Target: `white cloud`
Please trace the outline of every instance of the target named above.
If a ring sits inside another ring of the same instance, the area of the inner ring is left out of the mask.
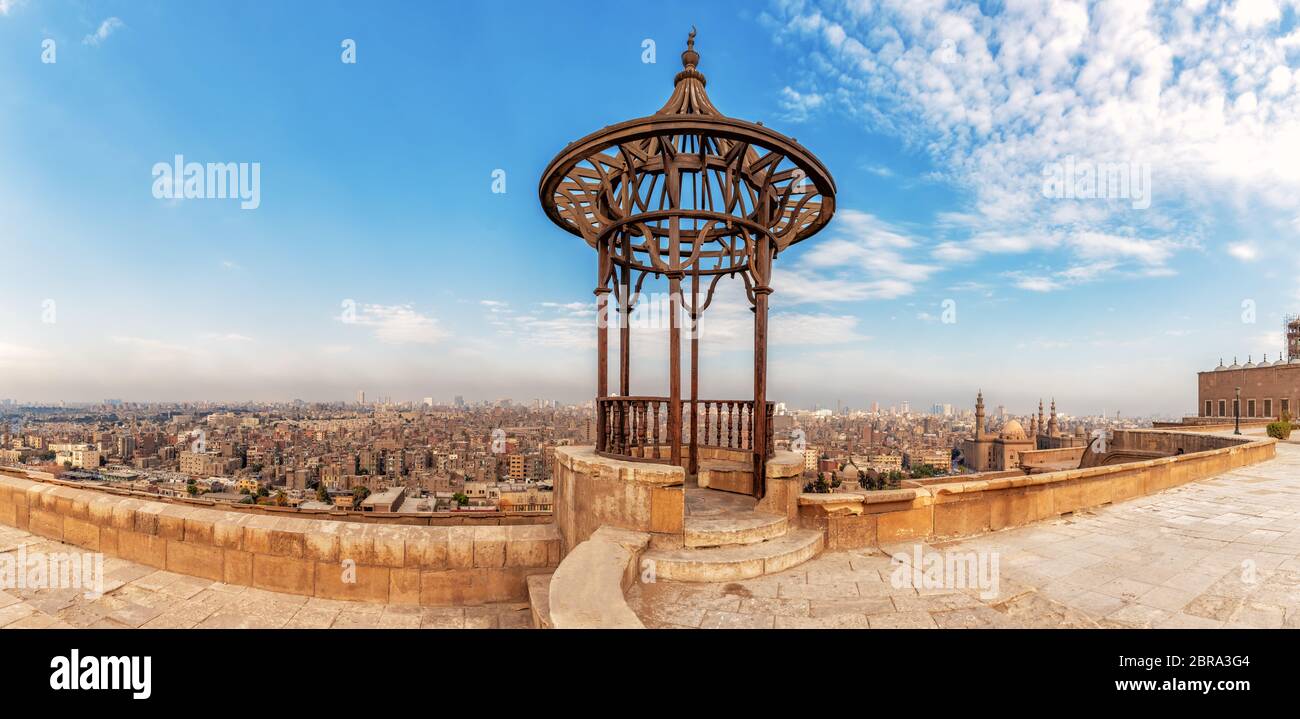
[[[1246,0],[1230,3],[1147,3],[1131,1],[953,4],[895,0],[778,2],[765,18],[779,41],[801,52],[803,75],[790,77],[787,96],[809,91],[836,100],[823,108],[848,111],[871,130],[891,134],[930,156],[939,178],[968,193],[969,205],[937,217],[943,237],[929,248],[929,257],[942,264],[964,263],[991,255],[1067,253],[1072,276],[1038,273],[1006,275],[1015,285],[1041,291],[1067,286],[1082,276],[1148,277],[1173,274],[1181,252],[1199,247],[1207,229],[1199,220],[1223,207],[1244,217],[1272,214],[1291,219],[1300,180],[1300,70],[1294,66],[1300,28],[1280,37],[1277,2]],[[1140,198],[1058,199],[1043,196],[1044,168],[1068,158],[1149,169],[1150,181],[1143,189],[1150,209],[1141,209]],[[1112,263],[1107,274],[1095,271],[1102,261]]]
[[[826,100],[823,95],[813,92],[801,93],[789,87],[783,87],[779,102],[787,120],[801,122],[807,120],[811,114],[823,106]]]
[[[123,21],[114,16],[103,20],[95,32],[85,36],[82,43],[92,46],[98,46],[117,30],[125,27]]]
[[[1253,244],[1246,242],[1235,243],[1229,244],[1227,250],[1229,254],[1235,258],[1244,262],[1251,262],[1258,258],[1258,251]]]
[[[24,4],[24,0],[0,0],[0,15],[7,15],[20,6]]]
[[[596,343],[596,315],[594,302],[542,302],[527,310],[517,311],[506,302],[489,300],[484,300],[480,302],[488,311],[487,323],[495,329],[498,335],[516,340],[524,347],[564,348],[574,350],[588,350],[594,348]],[[615,316],[611,311],[611,322],[616,321]]]
[[[1247,30],[1276,22],[1281,18],[1281,10],[1276,0],[1237,0],[1229,12],[1233,25],[1238,29]]]
[[[1022,276],[1015,279],[1015,286],[1021,289],[1037,292],[1050,292],[1061,288],[1062,285],[1048,277],[1040,276]]]
[[[938,266],[915,261],[909,256],[916,252],[920,243],[912,236],[868,213],[844,208],[838,212],[829,232],[832,237],[810,241],[808,248],[799,255],[791,267],[774,269],[773,286],[786,302],[828,302],[891,299],[911,294],[916,284],[926,280],[939,270]]]
[[[386,305],[366,304],[358,307],[355,318],[345,324],[353,324],[373,328],[375,338],[384,344],[436,344],[450,335],[442,326],[437,319],[417,312],[411,305]]]
[[[251,337],[237,333],[206,332],[201,335],[202,339],[211,341],[228,342],[251,342],[255,340]]]

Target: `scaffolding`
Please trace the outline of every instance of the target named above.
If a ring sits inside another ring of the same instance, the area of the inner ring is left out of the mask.
[[[1283,328],[1286,339],[1286,357],[1288,362],[1293,361],[1300,357],[1300,315],[1291,314],[1293,315],[1286,315],[1283,319]]]

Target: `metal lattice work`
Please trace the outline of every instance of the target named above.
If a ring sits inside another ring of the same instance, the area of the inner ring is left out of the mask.
[[[603,408],[624,406],[606,395],[608,293],[613,292],[623,319],[636,304],[646,277],[666,277],[675,306],[686,305],[680,281],[691,278],[690,321],[694,324],[712,301],[720,278],[739,275],[755,313],[755,394],[752,406],[765,407],[767,300],[773,259],[784,249],[817,233],[828,223],[834,211],[835,185],[829,172],[813,154],[790,138],[758,124],[726,117],[708,100],[691,29],[670,100],[655,114],[606,127],[566,146],[545,169],[538,189],[544,212],[561,228],[582,238],[599,253],[596,294],[598,299],[598,436],[620,447],[628,444],[627,430]],[[680,398],[680,334],[671,311],[670,393],[660,400],[666,409],[665,436],[683,437],[683,407]],[[752,442],[744,447],[755,455],[755,495],[762,495],[763,458],[772,450],[767,412],[752,413]],[[697,469],[698,335],[692,332],[690,427],[690,472]],[[621,327],[619,396],[629,396],[628,330],[624,322]],[[681,462],[679,442],[671,441],[669,462]],[[598,440],[597,451],[609,452],[606,442]]]

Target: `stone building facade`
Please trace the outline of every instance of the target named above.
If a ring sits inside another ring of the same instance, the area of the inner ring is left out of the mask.
[[[1234,403],[1237,387],[1241,392],[1240,417],[1247,419],[1269,419],[1279,417],[1284,411],[1294,418],[1300,395],[1300,356],[1289,361],[1280,359],[1271,363],[1266,358],[1257,365],[1250,359],[1243,365],[1239,365],[1234,357],[1233,365],[1225,366],[1222,361],[1214,370],[1198,372],[1198,417],[1234,417]]]

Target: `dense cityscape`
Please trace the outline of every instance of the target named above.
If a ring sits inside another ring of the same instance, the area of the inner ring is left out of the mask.
[[[255,503],[314,510],[375,511],[408,514],[448,512],[548,513],[552,510],[551,451],[556,446],[594,443],[595,424],[592,404],[566,406],[539,398],[525,404],[506,399],[468,403],[461,397],[442,405],[429,398],[417,403],[367,402],[361,391],[354,403],[223,404],[219,403],[140,403],[117,400],[88,404],[49,406],[0,399],[0,464],[44,471],[66,480],[111,486],[168,497],[187,497],[226,503]],[[842,406],[797,410],[778,405],[773,424],[777,447],[804,452],[806,477],[814,491],[850,490],[838,479],[848,466],[874,481],[879,475],[930,476],[983,469],[962,458],[962,443],[973,435],[975,409],[939,403],[920,413],[907,404],[856,409]],[[1149,419],[1059,414],[1060,433],[1068,435],[1151,425]],[[994,432],[1013,420],[1039,433],[1039,416],[1015,416],[999,405],[989,412],[988,428]]]

